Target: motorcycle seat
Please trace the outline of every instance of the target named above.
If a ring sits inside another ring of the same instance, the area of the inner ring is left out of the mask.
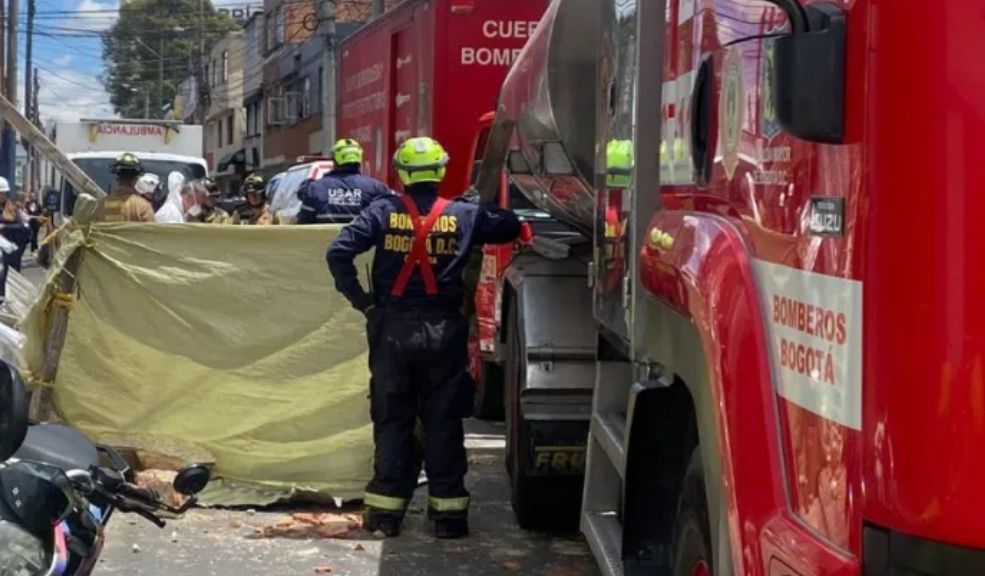
[[[98,466],[100,462],[99,454],[95,445],[77,430],[66,426],[51,424],[38,424],[29,427],[25,440],[13,457],[18,459],[39,462],[58,467],[65,471],[74,470],[87,470],[92,466]]]

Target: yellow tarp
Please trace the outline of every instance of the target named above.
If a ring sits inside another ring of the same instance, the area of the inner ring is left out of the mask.
[[[85,235],[78,229],[67,234],[55,265],[62,266],[73,246],[86,245],[78,278],[79,298],[71,308],[67,336],[54,386],[56,408],[66,421],[96,438],[129,434],[149,435],[165,444],[173,440],[194,442],[212,454],[220,481],[208,496],[216,503],[262,503],[291,490],[311,490],[338,498],[359,497],[371,471],[372,444],[367,395],[368,381],[364,320],[334,289],[323,256],[339,227],[248,227],[184,225],[97,224]],[[44,297],[26,320],[28,364],[32,374],[40,373]],[[242,487],[274,489],[266,492],[242,491]]]

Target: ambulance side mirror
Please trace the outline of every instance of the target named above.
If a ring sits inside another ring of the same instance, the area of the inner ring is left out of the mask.
[[[846,15],[844,9],[832,3],[816,3],[803,7],[795,0],[769,0],[784,9],[790,22],[791,32],[775,39],[773,75],[777,115],[780,123],[787,132],[801,139],[814,142],[838,144],[844,142],[846,54]]]

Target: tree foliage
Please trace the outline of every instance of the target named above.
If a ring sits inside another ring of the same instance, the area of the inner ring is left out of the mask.
[[[214,43],[226,33],[237,28],[238,24],[227,15],[217,12],[210,0],[124,0],[120,6],[119,17],[103,38],[103,58],[106,69],[103,82],[115,111],[125,118],[140,118],[145,116],[145,104],[149,109],[151,118],[162,117],[161,107],[173,102],[178,85],[190,73],[199,72],[203,43],[205,59]],[[164,83],[160,82],[162,56]]]

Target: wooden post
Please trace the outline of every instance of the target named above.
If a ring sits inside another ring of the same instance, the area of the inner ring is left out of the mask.
[[[32,389],[31,408],[31,420],[46,421],[56,419],[50,388],[45,387],[54,381],[68,326],[68,311],[73,302],[76,289],[76,279],[85,249],[80,245],[70,257],[56,279],[55,285],[56,293],[48,300],[46,313],[47,327],[43,342],[44,357],[41,373],[36,375],[43,385]],[[44,134],[41,130],[20,113],[8,99],[0,95],[0,116],[33,147],[59,170],[63,176],[80,194],[76,203],[75,220],[77,224],[88,224],[96,212],[95,202],[106,195],[100,187],[58,149]]]

